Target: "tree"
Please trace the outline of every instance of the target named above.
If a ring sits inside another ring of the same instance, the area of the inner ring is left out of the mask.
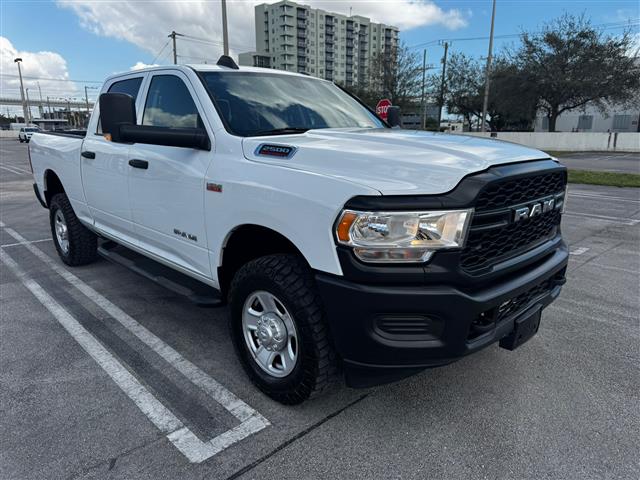
[[[445,101],[446,106],[449,113],[462,116],[470,128],[474,117],[480,117],[482,110],[482,103],[484,70],[481,66],[478,61],[462,53],[453,53],[450,57],[447,67],[446,78]]]
[[[488,122],[492,130],[501,131],[507,130],[518,131],[526,131],[532,129],[536,114],[538,103],[538,99],[535,85],[531,85],[528,76],[506,57],[502,56],[496,58],[492,68],[490,81],[491,89],[488,107],[489,118]]]
[[[422,64],[419,60],[418,53],[411,51],[405,44],[379,53],[372,60],[365,78],[359,78],[355,85],[351,86],[341,85],[347,90],[357,96],[365,103],[373,108],[381,98],[388,98],[395,105],[399,106],[404,110],[415,108],[419,105],[422,77]]]
[[[567,14],[546,25],[540,33],[522,33],[521,38],[522,45],[511,56],[514,63],[525,76],[527,85],[535,89],[538,100],[538,107],[544,111],[549,121],[549,132],[555,131],[556,120],[561,113],[591,105],[604,110],[608,103],[622,103],[628,101],[640,89],[640,65],[637,52],[630,54],[633,39],[629,31],[617,36],[604,36],[603,32],[593,27],[585,17]]]

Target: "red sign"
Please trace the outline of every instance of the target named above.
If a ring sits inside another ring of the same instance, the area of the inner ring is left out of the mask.
[[[378,116],[382,119],[386,121],[387,120],[388,112],[389,107],[393,105],[389,99],[382,99],[377,103],[375,111]]]

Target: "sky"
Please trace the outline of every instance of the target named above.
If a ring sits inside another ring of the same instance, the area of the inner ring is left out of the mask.
[[[215,62],[222,52],[221,6],[219,1],[186,1],[40,0],[0,0],[0,96],[19,97],[16,57],[22,57],[23,74],[25,78],[31,100],[38,99],[38,83],[43,96],[84,98],[84,86],[89,87],[89,97],[94,98],[103,79],[109,75],[145,65],[171,63],[171,51],[167,36],[173,29],[192,38],[178,38],[179,63]],[[311,0],[301,3],[332,11],[362,15],[400,28],[400,40],[422,55],[423,49],[427,50],[427,63],[438,69],[443,51],[441,40],[449,40],[451,52],[464,52],[475,57],[486,58],[491,14],[491,0]],[[494,51],[498,52],[518,40],[510,36],[524,30],[537,31],[544,24],[566,13],[584,14],[596,25],[602,25],[610,34],[621,34],[624,22],[635,22],[633,29],[640,46],[640,1],[633,0],[497,0]],[[227,0],[230,46],[232,55],[255,49],[254,6],[262,1]]]

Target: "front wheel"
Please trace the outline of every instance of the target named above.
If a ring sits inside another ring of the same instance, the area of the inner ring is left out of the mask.
[[[251,380],[265,393],[276,401],[286,404],[297,404],[326,389],[334,377],[337,365],[325,320],[322,305],[310,270],[302,258],[294,255],[277,254],[259,258],[248,263],[240,269],[234,278],[230,289],[231,329],[235,347],[244,368]]]
[[[97,256],[97,238],[95,234],[87,229],[79,220],[75,214],[66,194],[60,193],[53,196],[49,207],[50,213],[50,222],[52,235],[57,252],[64,263],[71,266],[76,266],[88,264],[94,261]]]

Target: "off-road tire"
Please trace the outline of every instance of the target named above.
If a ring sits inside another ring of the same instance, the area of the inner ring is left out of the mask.
[[[57,193],[51,200],[49,208],[51,232],[54,244],[61,259],[64,263],[70,266],[79,266],[89,264],[96,260],[97,256],[97,236],[86,228],[79,220],[75,214],[71,205],[65,193]],[[67,253],[63,251],[58,242],[55,230],[55,215],[58,210],[62,211],[68,232],[69,249]]]
[[[283,254],[276,254],[258,258],[245,264],[235,275],[229,290],[230,318],[233,342],[244,369],[254,384],[268,396],[281,403],[291,405],[298,404],[326,390],[336,378],[337,360],[325,319],[324,311],[311,270],[303,259],[297,255]],[[242,323],[242,315],[245,302],[249,295],[257,291],[266,291],[276,296],[283,304],[293,318],[299,339],[299,351],[296,365],[290,374],[282,378],[276,378],[263,371],[256,363],[250,353],[244,338]]]

